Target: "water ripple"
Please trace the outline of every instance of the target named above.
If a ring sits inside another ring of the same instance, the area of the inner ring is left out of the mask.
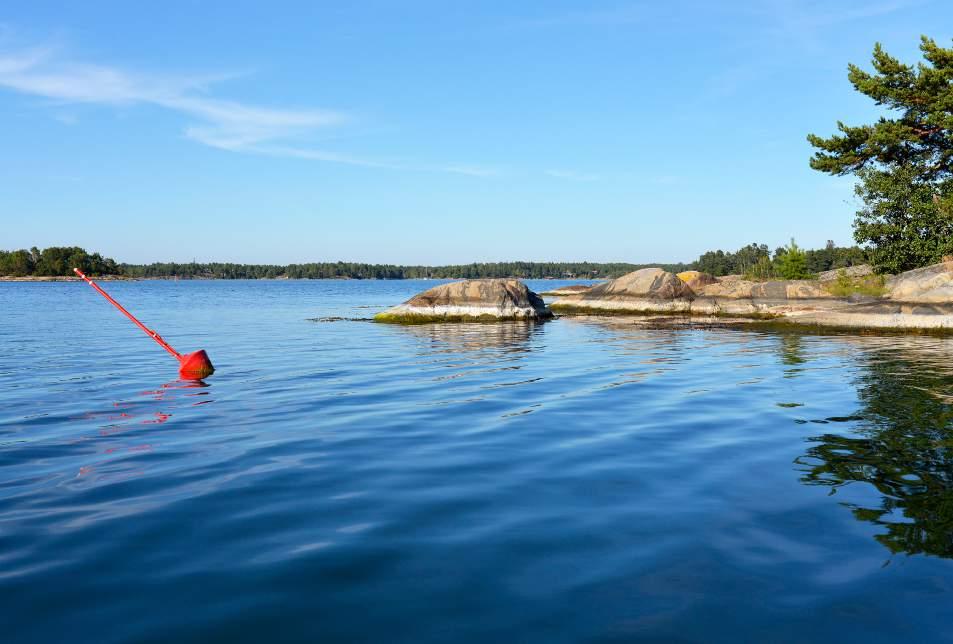
[[[564,318],[542,324],[440,324],[404,327],[350,321],[355,311],[399,302],[431,283],[389,282],[117,283],[115,291],[177,346],[205,347],[219,370],[205,383],[166,381],[174,366],[122,319],[69,284],[0,284],[0,589],[5,601],[0,624],[26,642],[95,636],[96,641],[245,640],[264,637],[285,641],[820,641],[852,635],[870,641],[935,641],[944,630],[953,580],[953,361],[953,341],[944,338],[790,334],[712,329],[650,329],[623,317]]]

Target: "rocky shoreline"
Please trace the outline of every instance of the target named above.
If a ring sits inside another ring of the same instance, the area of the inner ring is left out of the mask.
[[[542,298],[517,279],[481,279],[447,283],[430,289],[397,306],[375,315],[375,322],[414,324],[438,321],[463,321],[540,320],[553,316]]]
[[[0,276],[0,282],[34,282],[38,283],[49,282],[70,282],[79,281],[77,277],[71,276]],[[135,278],[115,275],[103,275],[101,276],[92,276],[98,281],[139,281],[139,278]]]
[[[715,277],[692,270],[676,275],[657,268],[645,268],[590,287],[578,286],[547,292],[557,298],[547,307],[543,300],[518,280],[469,280],[435,287],[375,317],[376,321],[402,323],[453,321],[542,320],[555,313],[565,316],[598,315],[640,316],[654,324],[685,325],[685,319],[708,325],[764,324],[861,330],[926,330],[953,331],[953,260],[888,277],[873,276],[868,266],[829,272],[814,280],[751,281],[739,276]]]
[[[944,262],[884,279],[882,295],[870,295],[858,284],[856,292],[849,292],[853,283],[871,273],[862,267],[821,275],[821,279],[755,282],[735,276],[716,278],[691,272],[677,276],[658,269],[643,269],[577,295],[561,297],[551,307],[554,312],[565,314],[610,313],[715,317],[732,317],[749,320],[767,320],[795,325],[863,329],[953,329],[953,262]]]

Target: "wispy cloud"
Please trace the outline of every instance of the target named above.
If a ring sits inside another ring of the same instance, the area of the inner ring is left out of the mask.
[[[597,181],[601,179],[600,175],[567,170],[562,170],[553,169],[545,171],[547,175],[555,178],[580,182],[588,182]]]
[[[184,131],[188,137],[205,144],[235,150],[240,150],[265,142],[284,138],[345,122],[347,118],[343,113],[327,110],[294,110],[263,107],[208,97],[205,93],[210,85],[224,77],[175,77],[139,74],[113,67],[61,60],[53,49],[34,49],[25,51],[0,54],[0,87],[10,90],[51,100],[57,103],[112,105],[152,105],[178,112],[197,121]]]
[[[240,148],[241,151],[252,152],[261,155],[335,163],[362,167],[417,172],[456,174],[474,177],[487,177],[499,175],[501,171],[496,167],[456,164],[432,165],[422,164],[404,160],[371,159],[340,154],[328,151],[283,145],[274,145],[266,144]],[[217,145],[214,141],[209,145]],[[231,149],[226,146],[222,149]]]
[[[48,100],[55,109],[52,117],[68,124],[76,123],[75,116],[63,114],[62,105],[156,106],[182,115],[188,119],[184,127],[184,135],[195,142],[222,150],[385,169],[448,173],[479,177],[497,174],[496,169],[468,164],[429,165],[357,157],[309,147],[301,144],[301,140],[314,133],[345,124],[352,120],[348,114],[334,110],[273,108],[210,97],[209,92],[214,84],[230,79],[236,75],[198,76],[144,74],[112,66],[92,64],[65,59],[57,49],[46,47],[0,52],[0,88]]]

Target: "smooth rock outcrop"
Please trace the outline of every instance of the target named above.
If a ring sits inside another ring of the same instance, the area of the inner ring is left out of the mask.
[[[740,279],[718,280],[704,273],[688,272],[682,276],[677,276],[658,268],[647,268],[626,275],[610,282],[597,286],[582,294],[563,298],[552,305],[556,312],[581,313],[602,311],[624,313],[674,313],[704,315],[742,315],[759,317],[780,315],[794,309],[813,310],[818,307],[831,308],[847,304],[846,300],[840,301],[816,281],[783,281],[757,282]]]
[[[953,329],[953,304],[906,303],[887,300],[859,303],[832,310],[796,310],[785,314],[783,321],[795,324],[828,327],[870,329],[921,329],[944,330]]]
[[[825,271],[818,274],[817,279],[820,282],[828,282],[837,280],[842,275],[851,278],[856,278],[865,277],[873,274],[873,267],[867,264],[859,265]]]
[[[709,285],[718,283],[720,281],[710,274],[693,270],[678,273],[677,277],[685,283],[693,292],[697,292],[701,289]]]
[[[675,275],[658,268],[646,268],[622,276],[613,280],[595,286],[583,293],[562,298],[552,305],[553,311],[578,312],[596,311],[639,312],[679,312],[688,311],[693,294],[690,288]]]
[[[746,320],[751,324],[764,319],[796,325],[868,329],[936,329],[953,331],[953,259],[911,271],[887,279],[887,296],[881,295],[881,289],[868,289],[864,280],[870,273],[866,266],[848,268],[843,272],[856,283],[849,285],[836,285],[838,270],[833,280],[799,280],[756,282],[737,276],[713,278],[702,273],[687,272],[678,276],[658,268],[642,269],[582,291],[578,284],[573,290],[578,292],[562,297],[551,305],[554,311],[569,314],[612,314],[639,315],[650,323],[705,323],[734,324]],[[472,280],[439,286],[377,316],[378,321],[407,323],[449,320],[539,319],[550,315],[549,310],[538,296],[517,280]]]
[[[439,321],[538,320],[552,316],[551,312],[540,297],[518,279],[481,279],[456,282],[441,285],[419,294],[399,305],[376,315],[374,321],[397,323],[417,323]]]
[[[901,273],[887,280],[888,294],[890,299],[898,302],[917,303],[953,303],[953,260]]]
[[[588,298],[647,298],[661,300],[668,300],[691,295],[691,291],[684,282],[675,275],[660,268],[647,268],[638,270],[592,288],[584,296]]]
[[[831,292],[835,280],[799,280],[756,282],[733,276],[690,288],[685,278],[691,281],[697,276],[689,274],[680,279],[659,269],[644,269],[595,288],[581,295],[566,297],[553,305],[554,310],[567,313],[612,313],[656,315],[651,321],[654,325],[668,318],[676,325],[678,316],[695,316],[695,320],[723,320],[729,325],[747,317],[749,322],[764,319],[797,325],[862,329],[936,329],[953,331],[953,259],[935,265],[909,271],[887,280],[888,294],[884,296],[863,291],[860,283],[857,291],[843,290],[836,297]],[[862,280],[870,274],[869,267],[853,267],[843,272],[853,280]],[[673,283],[673,279],[682,284],[681,290]]]
[[[805,280],[796,280],[757,282],[740,279],[734,279],[705,286],[698,290],[690,310],[691,314],[704,315],[742,315],[762,317],[783,315],[794,310],[815,310],[819,308],[831,309],[847,305],[847,300],[835,297],[818,282]]]
[[[732,280],[706,285],[695,291],[698,296],[779,301],[820,298],[832,298],[831,294],[819,282],[808,280],[784,280],[761,282],[745,280]]]
[[[592,285],[585,285],[578,284],[574,285],[568,285],[560,287],[541,293],[539,295],[548,296],[563,296],[574,295],[586,292],[592,288]]]

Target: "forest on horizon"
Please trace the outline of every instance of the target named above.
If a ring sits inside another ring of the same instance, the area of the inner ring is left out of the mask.
[[[207,262],[134,264],[117,262],[96,252],[90,253],[80,247],[53,247],[42,249],[0,251],[0,276],[17,277],[71,276],[75,266],[91,276],[120,276],[132,278],[234,279],[387,279],[461,278],[466,279],[512,277],[524,279],[588,279],[613,278],[645,267],[659,267],[672,272],[699,270],[716,276],[747,273],[764,258],[772,258],[768,245],[752,243],[735,251],[708,251],[692,262],[681,263],[569,262],[490,262],[437,266],[377,264],[350,262],[319,262],[283,265]],[[839,247],[829,241],[825,248],[804,251],[806,271],[811,274],[867,262],[867,251],[858,247]],[[773,256],[776,260],[787,251],[783,247],[775,250]]]

